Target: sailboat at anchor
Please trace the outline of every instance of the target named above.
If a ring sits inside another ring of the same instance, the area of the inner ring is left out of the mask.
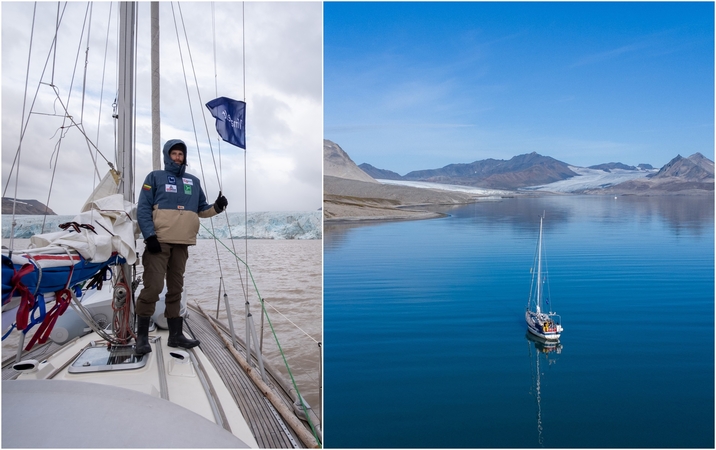
[[[525,317],[528,327],[528,331],[534,335],[540,338],[553,341],[559,339],[563,330],[561,323],[561,317],[551,310],[551,306],[547,300],[548,312],[544,312],[544,284],[547,284],[547,271],[543,269],[543,255],[544,251],[543,240],[543,225],[544,213],[540,218],[540,225],[538,243],[535,258],[535,264],[532,270],[532,282]]]

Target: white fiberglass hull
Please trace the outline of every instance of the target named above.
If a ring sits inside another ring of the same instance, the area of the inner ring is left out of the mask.
[[[528,331],[534,335],[546,340],[558,340],[561,335],[562,329],[561,325],[557,324],[545,327],[545,324],[550,320],[548,315],[544,314],[540,314],[530,311],[526,311],[525,317],[528,327]]]
[[[3,432],[6,424],[11,432],[3,434],[3,444],[14,443],[21,447],[74,447],[101,448],[111,434],[107,428],[122,423],[129,430],[146,428],[146,433],[161,436],[165,447],[194,447],[199,439],[205,439],[205,445],[211,447],[259,447],[249,425],[214,367],[199,348],[190,351],[166,346],[169,331],[157,329],[149,332],[152,352],[146,355],[147,362],[143,367],[130,370],[87,371],[73,372],[74,364],[70,364],[79,354],[82,349],[106,345],[95,333],[75,338],[45,360],[37,363],[37,367],[20,374],[16,380],[3,382],[3,397],[8,386],[27,381],[53,381],[51,387],[43,386],[43,394],[49,398],[61,399],[71,395],[84,399],[84,403],[63,406],[50,403],[50,410],[65,409],[72,411],[83,406],[89,409],[81,415],[86,421],[75,421],[61,436],[52,434],[47,430],[33,433],[22,428],[19,423],[3,419]],[[144,440],[125,437],[108,446],[152,447],[157,443],[155,438]],[[217,441],[196,435],[189,439],[185,433],[188,428],[181,423],[193,421],[210,436],[216,436]],[[88,406],[95,404],[103,413],[98,415],[106,420],[109,415],[118,414],[104,428],[85,416],[98,413]],[[173,424],[164,421],[157,404],[177,420]],[[18,396],[16,401],[21,402],[26,389],[15,387],[8,394]],[[215,393],[213,400],[207,394],[202,378],[206,379]],[[215,410],[220,410],[226,426],[217,424]],[[103,399],[98,384],[112,394],[110,398]],[[98,430],[88,435],[87,427],[93,423]],[[132,399],[136,407],[133,413],[129,414],[132,404],[125,399]],[[101,365],[100,361],[91,361],[88,366]],[[66,387],[60,384],[67,381],[72,382]],[[83,444],[76,436],[83,436]],[[166,399],[161,395],[166,392]]]

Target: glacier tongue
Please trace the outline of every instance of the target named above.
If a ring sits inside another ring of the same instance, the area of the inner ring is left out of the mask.
[[[597,189],[609,187],[617,184],[636,179],[645,178],[650,174],[654,174],[658,170],[650,170],[638,169],[634,170],[618,169],[613,169],[609,171],[570,166],[569,168],[579,175],[574,177],[544,185],[523,188],[520,190],[572,193],[590,189]]]
[[[248,221],[245,221],[245,213],[228,213],[229,223],[227,227],[225,215],[221,214],[212,218],[215,236],[221,239],[236,238],[244,239],[245,236],[251,239],[322,239],[322,211],[313,211],[311,212],[262,212],[248,213]],[[202,226],[199,232],[198,238],[211,238],[210,232],[212,228],[210,219],[201,219]]]
[[[243,239],[246,235],[249,239],[322,239],[322,211],[311,211],[307,212],[249,212],[246,226],[243,213],[228,213],[229,224],[226,223],[226,217],[223,213],[210,219],[201,219],[202,226],[198,235],[198,239],[207,239],[212,237],[208,230],[212,230],[211,222],[213,219],[213,231],[219,239],[226,239],[230,237]],[[33,235],[42,233],[43,216],[23,215],[16,217],[15,239],[28,239]],[[47,216],[44,229],[44,233],[59,231],[58,225],[73,220],[74,215]],[[3,215],[2,226],[2,238],[10,238],[12,216]]]

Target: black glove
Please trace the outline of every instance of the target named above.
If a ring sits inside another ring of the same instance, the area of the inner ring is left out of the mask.
[[[222,194],[220,190],[218,197],[214,203],[214,208],[217,213],[221,213],[228,205],[228,200]]]
[[[155,234],[144,240],[147,251],[154,254],[159,253],[162,251],[161,246]]]

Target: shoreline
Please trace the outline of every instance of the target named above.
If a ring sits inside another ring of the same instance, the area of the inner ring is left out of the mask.
[[[442,212],[430,211],[423,209],[441,206],[458,206],[472,203],[479,201],[480,197],[462,192],[453,192],[435,189],[388,185],[380,184],[329,176],[324,176],[323,216],[324,224],[347,223],[378,222],[402,220],[419,220],[446,217]]]
[[[487,201],[500,201],[507,199],[525,197],[570,196],[638,197],[690,197],[713,196],[715,191],[701,190],[666,191],[654,190],[655,191],[628,192],[593,191],[574,193],[539,191],[511,192],[510,195],[494,196],[471,196],[467,197],[462,193],[454,196],[444,192],[444,197],[448,197],[453,201],[447,201],[443,197],[440,201],[415,203],[403,198],[381,198],[376,196],[364,197],[357,195],[348,196],[325,194],[324,199],[323,219],[324,225],[359,224],[379,223],[384,222],[433,219],[448,217],[449,213],[425,210],[416,210],[411,208],[446,208],[462,206]],[[434,191],[430,189],[419,188],[414,189]]]
[[[401,221],[416,220],[425,220],[448,217],[450,214],[442,213],[431,213],[433,212],[420,213],[416,211],[416,214],[412,215],[401,215],[371,216],[370,217],[362,216],[352,216],[329,218],[324,218],[324,224],[334,225],[335,224],[350,224],[361,223]]]

